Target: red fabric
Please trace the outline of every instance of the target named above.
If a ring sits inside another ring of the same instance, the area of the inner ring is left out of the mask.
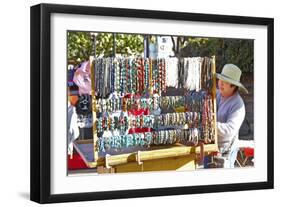
[[[129,133],[128,131],[129,134],[138,133],[150,132],[152,130],[149,128],[133,128],[129,129]]]
[[[246,147],[248,148],[244,148],[244,153],[246,157],[254,157],[254,148]]]
[[[129,114],[135,115],[133,116],[147,115],[149,114],[149,110],[147,109],[142,109],[136,110],[134,109],[129,111],[128,110]]]
[[[71,170],[84,169],[88,168],[81,157],[78,153],[74,153],[73,156],[72,160],[71,158],[70,160],[70,155],[68,155],[68,170]]]
[[[149,115],[149,109],[143,109],[135,110],[136,109],[128,111],[128,113],[133,115],[136,116],[145,115]],[[138,133],[149,132],[152,130],[149,128],[130,128],[128,133],[130,134],[134,133]]]

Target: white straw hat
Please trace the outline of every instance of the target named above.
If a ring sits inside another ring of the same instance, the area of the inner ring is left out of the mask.
[[[242,73],[240,69],[240,68],[233,64],[225,64],[223,68],[221,74],[216,73],[216,77],[221,80],[225,81],[231,84],[238,86],[241,91],[245,93],[248,93],[248,91],[243,85],[240,81],[240,78]]]

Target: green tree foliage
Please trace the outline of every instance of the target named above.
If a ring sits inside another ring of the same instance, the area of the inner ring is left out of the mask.
[[[254,56],[253,58],[254,52],[254,40],[240,39],[215,38],[202,38],[186,37],[181,39],[181,48],[180,53],[179,51],[180,56],[209,56],[216,55],[216,63],[218,71],[222,70],[223,65],[227,63],[231,63],[235,64],[239,66],[243,72],[253,72]]]
[[[143,35],[127,34],[117,34],[116,37],[116,53],[119,54],[127,56],[137,56],[142,54],[144,50],[144,39]]]
[[[93,45],[93,41],[89,32],[68,32],[68,62],[75,64],[88,59],[90,55],[93,55],[93,51],[94,49]],[[144,46],[143,44],[144,38],[142,35],[130,34],[115,34],[115,54],[116,56],[120,55],[125,56],[137,56],[142,54],[144,50]],[[97,35],[95,38],[95,43],[96,55],[98,57],[112,57],[114,54],[114,37],[113,33],[97,33]]]
[[[143,43],[144,39],[142,35],[128,34],[115,34],[115,55],[129,56],[140,55],[143,53],[144,48]],[[96,46],[97,56],[109,57],[114,55],[113,47],[114,43],[113,38],[113,34],[111,33],[101,33],[97,35],[96,42]]]
[[[92,50],[93,42],[92,44],[90,33],[86,32],[68,32],[67,35],[67,50],[68,62],[74,64],[76,64],[80,62],[88,59],[91,54]]]
[[[209,56],[216,55],[216,62],[218,73],[222,68],[225,63],[232,63],[238,65],[243,72],[253,72],[253,60],[254,40],[238,39],[216,38],[181,37],[180,36],[177,42],[180,46],[176,48],[175,54],[180,57],[203,56]],[[68,31],[68,62],[74,64],[80,63],[81,61],[88,60],[89,56],[93,54],[94,47],[90,32],[80,32]],[[131,56],[140,56],[144,51],[144,39],[143,35],[131,34],[115,34],[115,55],[117,56],[121,55],[126,57]],[[97,33],[95,40],[96,57],[112,57],[114,54],[114,37],[113,33]],[[149,42],[155,41],[152,36]]]

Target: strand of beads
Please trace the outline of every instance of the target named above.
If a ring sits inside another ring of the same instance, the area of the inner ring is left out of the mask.
[[[157,79],[156,83],[157,81],[157,94],[158,92],[161,96],[162,86],[162,68],[163,70],[162,65],[161,59],[157,59],[157,77],[158,75]]]
[[[163,67],[162,72],[162,87],[161,91],[167,92],[166,91],[166,86],[167,88],[166,83],[166,77],[167,79],[166,74],[166,64],[165,59],[162,59],[162,69]]]
[[[120,89],[121,95],[124,95],[126,92],[126,73],[127,67],[126,69],[127,63],[127,59],[122,59],[121,63],[121,67],[120,74],[121,72],[120,76],[121,75],[120,79],[121,77],[120,82]]]
[[[114,84],[116,89],[115,90],[115,91],[119,96],[121,92],[121,72],[122,64],[120,58],[119,58],[117,59],[116,60],[116,68],[115,75],[116,73],[115,80],[115,84]]]
[[[158,93],[159,91],[158,92],[159,88],[159,76],[158,78],[159,74],[158,61],[158,59],[154,59],[156,60],[152,60],[152,74],[153,90],[154,93]]]
[[[150,73],[148,72],[150,72],[149,68],[150,70],[149,59],[147,58],[145,59],[144,60],[144,90],[145,92],[149,92],[150,85],[149,76],[150,78]]]

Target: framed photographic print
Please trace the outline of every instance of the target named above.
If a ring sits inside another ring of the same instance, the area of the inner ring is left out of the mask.
[[[157,196],[273,188],[273,62],[273,19],[269,18],[187,13],[177,12],[47,4],[31,6],[31,200],[41,203],[63,202]]]

